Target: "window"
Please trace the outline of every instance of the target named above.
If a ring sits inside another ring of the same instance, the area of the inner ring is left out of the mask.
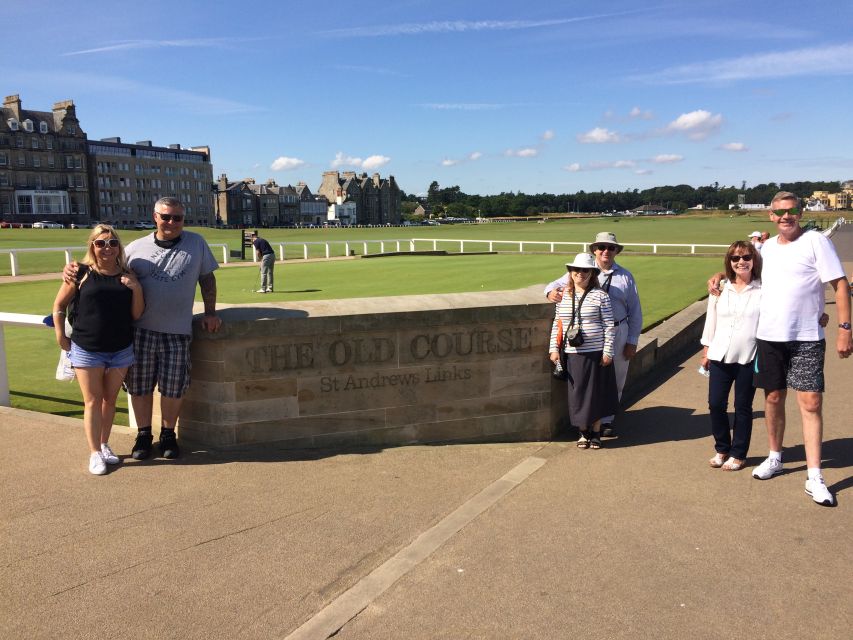
[[[32,120],[28,119],[25,119],[23,123],[23,127],[25,131],[29,132],[33,132],[33,124]]]
[[[6,153],[0,152],[0,166],[6,166],[7,164],[7,157]]]
[[[22,167],[25,166],[26,162],[26,157],[24,153],[20,153],[18,156],[18,165]]]
[[[25,147],[24,146],[24,142],[23,137],[17,135],[16,139],[15,144],[16,142],[16,147],[21,148]]]
[[[46,137],[46,147],[49,151],[53,149],[53,139],[52,137],[48,137],[47,139]]]
[[[55,159],[53,155],[52,154],[48,156],[48,167],[51,168],[55,168]]]
[[[41,134],[47,134],[48,132],[48,127],[47,123],[43,121],[39,123],[39,130]]]
[[[71,135],[76,135],[76,126],[74,125],[67,125],[66,129],[68,134]]]
[[[9,181],[8,174],[4,172],[0,172],[0,186],[9,186]]]
[[[39,149],[40,144],[39,143],[39,138],[35,137],[31,139],[31,145],[32,149]]]
[[[35,155],[34,155],[32,160],[33,166],[37,168],[41,166],[41,161],[39,156]]]
[[[33,207],[32,196],[26,195],[17,195],[17,213],[22,214],[33,214]]]
[[[11,131],[18,131],[19,129],[19,124],[17,120],[13,118],[11,118],[7,120],[7,124],[9,127]]]
[[[65,168],[69,169],[73,169],[74,167],[74,160],[73,156],[65,156]]]

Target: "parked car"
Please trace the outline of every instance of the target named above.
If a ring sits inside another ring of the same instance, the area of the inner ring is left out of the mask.
[[[32,224],[32,228],[55,229],[60,229],[64,228],[64,225],[60,223],[51,221],[39,221]]]
[[[137,222],[133,225],[135,230],[145,230],[156,229],[156,225],[152,223],[148,222]]]

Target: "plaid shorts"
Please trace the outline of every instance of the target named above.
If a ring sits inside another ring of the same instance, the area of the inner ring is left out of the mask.
[[[140,396],[151,394],[157,386],[162,396],[174,398],[179,398],[184,396],[189,385],[191,368],[189,347],[191,340],[190,335],[161,333],[135,327],[133,347],[136,361],[128,371],[125,383],[128,394]]]

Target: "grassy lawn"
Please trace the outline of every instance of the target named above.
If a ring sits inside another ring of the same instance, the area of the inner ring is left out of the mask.
[[[316,243],[335,242],[331,255],[344,255],[343,241],[351,241],[351,249],[360,255],[364,250],[363,243],[368,242],[368,253],[380,252],[380,241],[441,238],[452,239],[489,240],[507,243],[495,246],[495,250],[516,250],[518,241],[540,241],[591,242],[598,231],[607,230],[614,232],[621,243],[704,244],[728,244],[738,238],[744,239],[753,230],[775,232],[765,213],[752,213],[747,215],[730,217],[726,214],[687,215],[674,217],[614,218],[573,219],[550,221],[546,224],[528,223],[503,223],[349,229],[264,229],[261,234],[271,242]],[[72,257],[82,256],[82,248],[89,230],[17,229],[0,229],[0,250],[7,249],[63,247],[78,247]],[[65,261],[62,251],[19,253],[19,273],[59,272]],[[239,250],[242,231],[202,228],[193,228],[213,244],[227,244],[230,250]],[[0,275],[11,274],[9,256],[0,252]],[[149,232],[124,230],[119,233],[125,243]],[[309,257],[323,257],[326,249],[320,244],[309,244]],[[303,246],[287,247],[286,259],[303,257]],[[808,214],[805,219],[835,220],[836,215]],[[437,248],[453,251],[458,249],[458,243],[448,243]],[[396,245],[386,243],[385,251],[396,251]],[[430,245],[418,243],[417,250],[431,249]],[[213,254],[221,261],[221,249],[216,248]],[[402,242],[401,250],[408,250],[408,242]],[[670,253],[676,250],[661,248],[661,253]],[[479,245],[476,250],[486,250],[487,246]],[[625,253],[635,250],[629,247]]]
[[[276,267],[276,293],[262,297],[252,292],[258,286],[258,268],[253,266],[223,268],[217,271],[218,297],[222,303],[245,304],[259,301],[288,303],[300,300],[506,290],[544,284],[562,275],[567,257],[563,255],[509,255],[495,255],[394,257],[347,261],[279,263]],[[83,416],[77,383],[64,383],[53,380],[58,353],[51,331],[46,329],[7,327],[5,331],[13,407],[77,417]],[[633,271],[640,287],[646,326],[653,324],[703,296],[707,275],[719,267],[721,259],[636,256],[625,255],[620,262]],[[52,281],[18,282],[0,285],[0,311],[48,315],[60,283]],[[116,424],[127,424],[126,398],[120,397],[120,406],[116,419]]]

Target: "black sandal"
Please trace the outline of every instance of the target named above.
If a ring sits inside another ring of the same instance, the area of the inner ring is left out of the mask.
[[[597,434],[590,439],[589,444],[589,448],[598,450],[602,448],[602,444],[600,439]]]

